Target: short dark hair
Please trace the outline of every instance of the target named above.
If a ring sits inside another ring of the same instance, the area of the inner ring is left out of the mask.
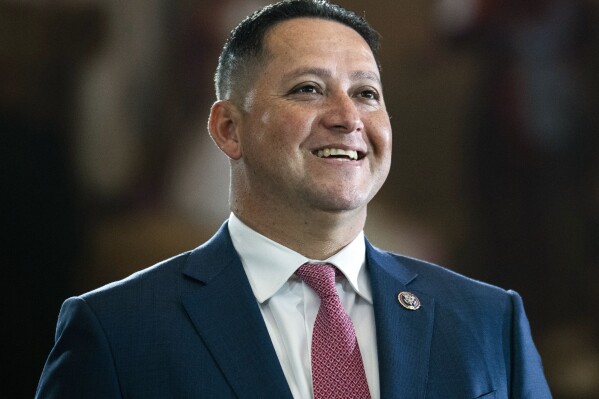
[[[317,18],[335,21],[350,27],[362,36],[369,46],[380,70],[378,57],[379,39],[380,35],[372,28],[364,18],[337,5],[324,0],[286,0],[266,6],[247,17],[232,31],[220,55],[215,77],[215,85],[217,100],[223,100],[230,99],[241,86],[248,83],[250,69],[260,60],[264,49],[264,38],[267,32],[278,23],[295,18]]]

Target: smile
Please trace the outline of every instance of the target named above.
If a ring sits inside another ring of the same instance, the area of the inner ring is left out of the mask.
[[[332,157],[334,158],[354,160],[358,160],[358,152],[354,150],[346,150],[334,148],[325,148],[314,152],[314,154],[321,158],[328,158]]]

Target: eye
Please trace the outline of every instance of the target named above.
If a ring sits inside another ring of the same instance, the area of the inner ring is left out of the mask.
[[[379,92],[374,89],[370,88],[366,88],[366,89],[361,90],[358,92],[358,96],[365,99],[370,100],[378,101],[380,98]]]
[[[316,84],[314,83],[306,83],[299,85],[292,89],[291,93],[294,94],[321,94],[323,93],[322,89]]]

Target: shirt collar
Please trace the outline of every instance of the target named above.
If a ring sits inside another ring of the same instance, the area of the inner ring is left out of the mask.
[[[312,260],[264,236],[252,229],[231,213],[228,224],[228,228],[234,247],[238,253],[255,296],[261,304],[274,295],[290,278],[294,274],[298,267],[307,262],[322,263],[330,263],[336,266],[345,276],[356,293],[372,305],[372,299],[369,282],[365,266],[365,244],[363,230],[359,233],[355,239],[337,253],[325,260]]]

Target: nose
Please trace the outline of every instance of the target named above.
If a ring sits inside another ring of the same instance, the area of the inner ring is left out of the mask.
[[[329,97],[325,109],[323,120],[324,125],[329,129],[335,130],[344,133],[350,133],[363,130],[364,126],[358,107],[353,98],[346,94],[341,94]]]

